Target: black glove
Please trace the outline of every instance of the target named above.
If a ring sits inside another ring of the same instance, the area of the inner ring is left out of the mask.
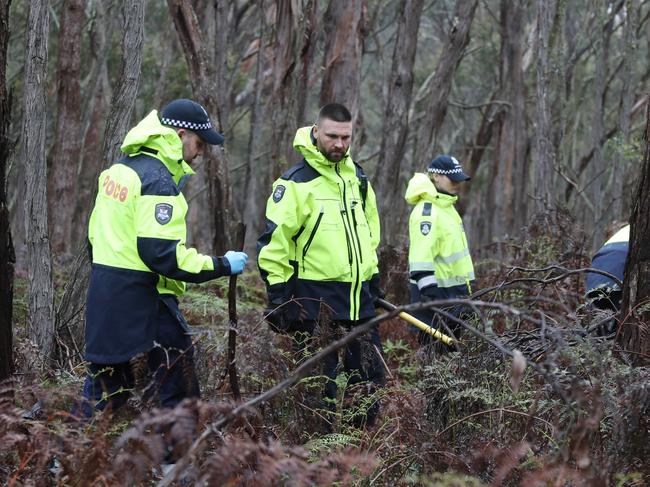
[[[275,299],[269,303],[264,312],[264,316],[272,331],[282,334],[287,333],[289,326],[289,322],[286,311],[287,308],[282,299]]]
[[[374,274],[369,282],[370,293],[373,297],[373,302],[377,299],[385,299],[385,292],[381,286],[379,274]]]

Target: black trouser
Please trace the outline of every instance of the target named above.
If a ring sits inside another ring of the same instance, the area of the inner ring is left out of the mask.
[[[372,394],[377,387],[385,385],[385,367],[380,356],[383,352],[378,329],[374,327],[371,331],[349,343],[345,348],[343,354],[343,371],[349,374],[348,385],[367,385],[367,394]],[[337,350],[327,355],[322,362],[322,370],[321,375],[325,376],[326,380],[323,392],[325,407],[331,411],[335,411],[335,402],[337,395],[337,388],[336,379],[339,366],[339,355]],[[291,331],[295,332],[293,337],[295,350],[302,356],[316,352],[313,337],[316,326],[316,321],[292,322]],[[375,422],[379,409],[379,402],[377,399],[367,410],[364,414],[357,415],[352,421],[357,425],[367,424],[371,426]],[[355,326],[363,324],[367,319],[358,322],[344,321],[333,322],[324,326],[335,328],[339,325],[348,332]]]
[[[110,406],[113,411],[125,404],[136,384],[140,374],[152,379],[145,392],[145,398],[155,397],[161,407],[172,408],[185,398],[192,397],[200,397],[199,384],[195,373],[193,356],[194,348],[190,337],[180,322],[179,312],[175,300],[170,307],[160,299],[158,310],[159,331],[155,340],[159,345],[148,352],[142,362],[144,366],[142,371],[134,370],[139,362],[135,361],[112,364],[90,363],[83,389],[84,402],[73,406],[73,416],[91,418],[95,410],[103,410]]]

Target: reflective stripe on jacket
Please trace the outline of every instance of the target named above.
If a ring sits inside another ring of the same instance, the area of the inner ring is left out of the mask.
[[[310,126],[297,130],[293,147],[304,156],[303,161],[289,170],[274,182],[273,190],[266,207],[267,228],[258,241],[258,264],[262,276],[266,283],[270,299],[277,297],[287,301],[293,298],[299,301],[299,306],[294,306],[289,315],[296,320],[299,309],[302,319],[318,319],[322,300],[323,310],[335,319],[356,320],[375,315],[368,282],[378,272],[376,248],[379,242],[379,221],[374,192],[368,183],[364,202],[361,187],[365,177],[348,153],[339,163],[329,162],[318,150],[312,138]]]
[[[88,237],[92,255],[92,270],[87,300],[86,341],[86,359],[96,363],[118,363],[151,348],[155,337],[158,293],[180,295],[185,291],[185,282],[202,282],[230,273],[229,263],[222,258],[203,255],[185,245],[187,203],[181,191],[182,179],[193,172],[182,159],[182,143],[175,130],[161,125],[154,110],[127,134],[122,149],[127,155],[100,174],[95,205],[90,218]]]
[[[442,291],[440,298],[469,295],[471,283],[475,278],[474,270],[461,218],[454,206],[458,197],[439,193],[427,174],[415,173],[408,185],[405,198],[408,203],[414,205],[409,221],[409,270],[412,283],[416,284],[420,291],[427,288],[436,288]]]

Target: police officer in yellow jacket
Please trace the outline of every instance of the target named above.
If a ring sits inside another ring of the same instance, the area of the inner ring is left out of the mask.
[[[88,237],[92,263],[86,310],[86,358],[90,363],[83,394],[90,403],[83,404],[81,413],[86,416],[109,405],[114,409],[123,404],[134,385],[134,375],[128,360],[139,354],[147,353],[148,368],[154,375],[155,392],[162,406],[172,407],[185,397],[196,397],[200,394],[192,357],[193,349],[188,326],[178,306],[177,297],[184,293],[186,282],[203,282],[222,276],[241,273],[247,260],[246,253],[229,251],[222,257],[204,255],[186,246],[186,216],[188,208],[182,189],[188,177],[194,173],[189,163],[203,152],[205,143],[215,145],[223,143],[223,137],[213,129],[208,115],[201,105],[185,98],[173,101],[163,108],[161,116],[154,110],[127,134],[121,149],[126,155],[100,174],[97,196],[90,220]]]
[[[463,171],[457,159],[448,155],[438,155],[427,167],[428,174],[415,173],[408,185],[405,197],[408,204],[415,205],[411,213],[409,223],[409,265],[411,296],[412,303],[429,300],[461,298],[469,296],[471,289],[471,283],[475,278],[473,265],[461,218],[454,206],[461,183],[470,179]],[[419,312],[419,317],[424,321],[440,329],[441,323],[432,311]],[[454,314],[459,314],[461,308],[455,307],[449,310]],[[452,330],[458,331],[458,327],[448,323]]]
[[[285,172],[274,184],[266,209],[266,229],[258,241],[258,263],[262,277],[267,285],[268,300],[267,319],[276,330],[313,333],[317,322],[327,319],[348,329],[375,315],[374,302],[379,293],[378,263],[376,250],[379,242],[379,220],[374,192],[361,168],[352,160],[349,150],[352,129],[351,114],[345,106],[333,103],[322,107],[316,125],[297,130],[293,146],[303,157],[302,162]],[[377,329],[367,337],[351,344],[345,352],[345,370],[353,375],[352,382],[381,384],[384,380],[384,372],[379,355],[382,347]],[[329,378],[325,387],[324,397],[332,399],[337,395],[335,382],[338,354],[333,354],[324,363],[324,374]],[[362,348],[367,345],[372,352],[370,364],[362,364]],[[376,404],[368,411],[367,422],[373,422],[378,408]]]

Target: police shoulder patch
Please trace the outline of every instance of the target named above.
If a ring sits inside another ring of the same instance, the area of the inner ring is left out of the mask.
[[[431,222],[427,221],[424,221],[420,223],[420,229],[422,234],[426,236],[427,235],[430,233],[431,229]]]
[[[158,203],[155,207],[154,215],[156,220],[159,224],[163,225],[167,224],[171,220],[173,212],[173,205],[166,203]]]
[[[272,196],[274,202],[277,203],[281,200],[285,192],[286,188],[285,186],[280,184],[275,189]]]

